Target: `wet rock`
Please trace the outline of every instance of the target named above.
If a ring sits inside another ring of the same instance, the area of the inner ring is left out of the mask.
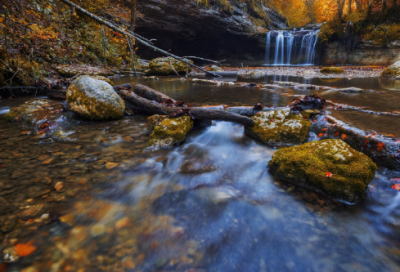
[[[27,209],[23,211],[18,214],[18,217],[24,220],[26,220],[32,218],[33,218],[39,215],[45,206],[44,204],[36,204],[38,205],[33,205],[28,207]]]
[[[47,107],[47,108],[52,106],[49,100],[45,99],[35,99],[37,100],[28,101],[18,107],[15,107],[10,110],[5,116],[9,121],[26,121],[30,124],[32,122],[34,117],[32,114],[37,111]]]
[[[350,202],[356,202],[363,198],[365,191],[375,175],[377,168],[376,164],[367,156],[353,149],[347,144],[341,140],[325,140],[312,142],[298,146],[281,149],[275,153],[269,164],[270,171],[279,178],[295,184],[301,187],[319,192],[331,197]]]
[[[317,74],[315,71],[311,70],[306,70],[302,72],[303,76],[309,78],[315,77]]]
[[[18,221],[16,217],[12,217],[14,218],[9,218],[4,224],[1,228],[1,232],[6,233],[10,232],[14,230],[18,223]]]
[[[185,116],[174,118],[162,118],[159,116],[151,118],[151,116],[149,122],[153,122],[149,126],[153,127],[153,130],[146,148],[146,151],[152,151],[160,149],[166,149],[180,144],[185,141],[187,134],[192,130],[193,126],[193,122],[189,116]],[[159,120],[154,123],[153,120]]]
[[[143,77],[144,80],[149,81],[157,81],[160,79],[158,77],[154,76],[151,76],[147,77]]]
[[[215,65],[213,65],[211,66],[209,71],[214,72],[223,72],[223,69]]]
[[[400,77],[400,61],[398,61],[388,67],[384,70],[382,72],[380,76],[383,77],[395,78]]]
[[[338,91],[340,91],[344,93],[363,93],[364,91],[365,90],[358,88],[354,87],[350,87],[348,88],[338,89]]]
[[[254,70],[252,71],[239,71],[237,75],[238,79],[257,79],[262,78],[267,74],[263,71],[258,70]]]
[[[317,95],[308,95],[306,96],[301,98],[297,98],[292,101],[289,105],[292,113],[295,112],[299,112],[309,110],[318,110],[319,112],[323,112],[325,108],[326,104],[326,100],[322,98]]]
[[[18,261],[19,260],[19,256],[14,247],[8,247],[10,248],[6,248],[3,252],[3,259],[5,263],[14,263]]]
[[[125,110],[125,105],[123,101],[114,90],[112,86],[106,82],[94,79],[88,76],[80,76],[72,82],[67,91],[67,102],[70,110],[83,118],[91,120],[109,120],[120,119],[123,117]]]
[[[252,118],[255,124],[253,127],[246,127],[245,130],[246,135],[256,139],[270,146],[283,146],[304,143],[307,139],[311,127],[311,123],[307,118],[301,114],[291,114],[289,108],[279,110],[260,112],[253,116]]]
[[[157,58],[152,60],[149,65],[150,72],[151,74],[160,75],[175,75],[175,71],[172,69],[171,64],[178,73],[186,73],[187,71],[191,72],[191,67],[187,64],[185,63],[172,58],[164,57],[160,58]],[[193,64],[193,61],[185,59],[189,62]]]
[[[346,72],[341,68],[335,67],[334,67],[325,67],[320,70],[321,73],[326,74],[342,74]]]
[[[2,197],[0,197],[0,215],[2,214],[6,214],[13,211],[14,210],[15,210],[14,206],[10,204],[7,200]]]

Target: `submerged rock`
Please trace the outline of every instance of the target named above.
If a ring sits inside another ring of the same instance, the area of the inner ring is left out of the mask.
[[[123,101],[114,90],[111,85],[101,80],[97,80],[87,76],[81,76],[72,82],[67,91],[67,102],[70,110],[83,118],[93,120],[111,120],[120,119],[123,117],[125,110],[125,105]]]
[[[272,159],[269,163],[269,168],[277,177],[288,181],[304,188],[311,189],[331,197],[350,202],[356,202],[363,198],[365,191],[375,175],[377,168],[376,164],[367,156],[357,151],[341,140],[322,140],[308,143],[298,146],[281,149],[275,153]]]
[[[325,67],[320,70],[321,73],[330,74],[341,74],[346,72],[341,68],[335,67],[334,67]]]
[[[144,80],[149,81],[158,81],[159,79],[159,78],[155,76],[153,76],[145,77],[147,76],[143,77]]]
[[[160,149],[167,149],[180,144],[185,141],[187,134],[192,130],[193,126],[193,121],[189,116],[185,116],[174,118],[170,118],[163,116],[152,116],[148,118],[149,128],[152,128],[152,133],[150,136],[150,140],[147,145],[146,151],[152,151]]]
[[[247,135],[271,146],[282,146],[304,143],[307,139],[311,127],[311,123],[308,119],[306,113],[302,113],[306,115],[298,114],[291,114],[289,108],[272,111],[259,112],[251,118],[255,124],[253,127],[246,127],[245,132]]]
[[[186,73],[187,71],[191,72],[191,67],[187,64],[185,63],[172,58],[164,57],[162,58],[157,58],[152,60],[149,65],[150,71],[151,74],[162,75],[175,75],[175,71],[172,69],[171,64],[172,64],[177,73]],[[185,59],[189,62],[193,64],[193,61]]]
[[[398,61],[396,62],[385,69],[382,72],[380,76],[383,77],[399,78],[400,76],[400,61]]]
[[[267,74],[264,71],[256,70],[252,71],[239,71],[237,75],[238,79],[258,79],[263,77]]]

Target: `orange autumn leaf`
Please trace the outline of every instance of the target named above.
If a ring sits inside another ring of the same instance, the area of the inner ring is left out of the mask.
[[[342,134],[341,138],[342,140],[346,140],[348,138],[346,134]]]
[[[399,191],[400,191],[400,184],[393,184],[392,187],[392,189]]]
[[[338,130],[334,135],[334,137],[339,137],[340,136],[340,132]]]
[[[318,136],[318,138],[320,138],[325,134],[322,133],[321,132]]]
[[[30,242],[26,244],[21,243],[16,245],[14,248],[18,255],[21,257],[27,256],[33,253],[36,249],[36,247],[32,245],[32,242]]]
[[[379,142],[377,145],[377,151],[381,151],[384,150],[385,146],[382,142]]]
[[[327,178],[331,178],[332,177],[332,173],[330,172],[326,172],[325,175]]]
[[[328,130],[330,128],[326,128],[322,129],[322,132],[324,132]]]

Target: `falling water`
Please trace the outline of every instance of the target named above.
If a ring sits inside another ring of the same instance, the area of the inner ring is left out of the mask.
[[[280,31],[271,31],[267,33],[266,54],[265,61],[266,65],[286,66],[291,65],[314,65],[315,59],[316,47],[318,40],[319,29],[313,30],[308,30],[300,29],[302,30]]]

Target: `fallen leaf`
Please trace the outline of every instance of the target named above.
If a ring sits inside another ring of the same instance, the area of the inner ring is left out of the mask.
[[[392,187],[392,189],[399,191],[400,191],[400,184],[393,184]]]
[[[345,134],[342,134],[341,139],[343,140],[345,140],[349,137]]]
[[[21,257],[27,256],[33,253],[36,249],[36,247],[32,245],[32,242],[30,242],[26,244],[19,243],[21,244],[17,244],[14,248],[18,255]]]
[[[6,164],[0,164],[0,168],[6,167]]]
[[[107,169],[112,169],[118,166],[118,163],[108,162],[109,163],[105,163],[107,164],[105,165]]]
[[[318,138],[320,138],[325,134],[322,133],[321,132],[318,136]]]
[[[50,158],[46,160],[41,163],[43,165],[47,165],[51,164],[54,160],[54,158]]]
[[[332,173],[328,172],[326,172],[325,175],[326,177],[331,178],[332,177]]]
[[[325,128],[321,130],[323,131],[321,132],[325,132],[330,128]]]
[[[385,145],[381,142],[380,141],[377,145],[377,150],[378,152],[384,150],[385,149]]]
[[[125,217],[121,219],[116,222],[115,227],[118,231],[119,230],[129,225],[130,221],[128,217]]]
[[[23,133],[22,131],[20,135],[30,135],[31,133],[31,131],[23,131]]]
[[[339,137],[340,136],[340,132],[338,130],[334,135],[334,137]]]

